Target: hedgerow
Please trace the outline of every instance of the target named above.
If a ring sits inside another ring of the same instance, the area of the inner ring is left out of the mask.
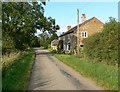
[[[118,24],[119,24],[114,18],[110,18],[109,22],[105,23],[103,30],[101,33],[98,33],[92,36],[91,36],[84,40],[84,50],[83,50],[86,56],[87,57],[91,59],[92,59],[102,62],[106,62],[108,64],[115,64],[115,66],[118,62]]]

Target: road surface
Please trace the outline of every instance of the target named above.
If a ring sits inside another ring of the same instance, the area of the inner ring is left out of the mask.
[[[64,64],[57,59],[53,56],[50,53],[50,52],[46,50],[42,50],[36,49],[35,52],[36,54],[35,63],[32,70],[32,73],[29,86],[28,90],[101,90],[103,89],[95,85],[95,83],[89,79],[83,77],[77,72],[68,66]]]

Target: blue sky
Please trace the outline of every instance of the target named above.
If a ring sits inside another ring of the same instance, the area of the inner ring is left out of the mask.
[[[57,33],[59,35],[63,32],[67,31],[67,25],[71,25],[72,27],[76,25],[77,23],[77,9],[81,10],[80,11],[80,18],[83,13],[85,13],[87,17],[87,19],[89,19],[93,17],[95,17],[102,21],[104,23],[108,21],[110,16],[116,18],[118,21],[118,2],[47,2],[46,6],[44,7],[45,9],[45,16],[47,17],[51,16],[51,17],[56,19],[56,25],[57,23],[60,27],[60,31],[59,29]],[[81,18],[80,21],[81,23]]]

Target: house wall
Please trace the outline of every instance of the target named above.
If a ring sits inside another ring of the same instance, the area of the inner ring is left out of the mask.
[[[65,36],[67,35],[60,37],[60,40],[63,40],[63,49],[66,50],[66,48],[67,48],[65,44],[66,44],[66,38],[65,40],[66,37]]]
[[[79,29],[80,30],[79,33],[80,38],[80,42],[79,47],[82,43],[83,45],[83,39],[84,39],[86,38],[82,38],[81,35],[82,32],[87,32],[88,37],[93,35],[98,32],[101,32],[103,28],[103,26],[104,24],[97,19],[95,18],[94,18],[88,22],[87,23],[80,26]],[[68,51],[68,43],[70,43],[70,52],[73,52],[74,51],[76,46],[77,46],[77,31],[72,32],[74,33],[70,33],[65,35],[61,37],[60,37],[63,41],[63,47],[66,52]],[[78,29],[73,29],[76,30]]]
[[[64,36],[65,40],[63,40],[64,45],[64,49],[67,53],[68,49],[68,44],[70,41],[69,37],[68,39],[69,35],[70,34],[68,34]]]
[[[80,38],[80,44],[84,43],[83,42],[83,38],[81,36],[82,31],[83,32],[87,32],[88,37],[93,35],[98,32],[102,32],[103,26],[104,24],[99,21],[98,19],[94,18],[93,19],[89,21],[89,22],[84,25],[83,24],[80,28],[80,34],[79,32]]]
[[[75,34],[76,33],[72,33],[65,35],[61,37],[60,37],[62,41],[63,39],[63,49],[67,52],[72,52],[75,48],[77,42],[77,38]],[[70,50],[68,50],[69,45],[68,47],[68,45],[70,44]]]
[[[52,50],[57,50],[57,46],[51,46]]]
[[[71,33],[71,44],[70,42],[71,48],[71,52],[73,52],[75,48],[75,47],[77,44],[77,40],[76,33]]]

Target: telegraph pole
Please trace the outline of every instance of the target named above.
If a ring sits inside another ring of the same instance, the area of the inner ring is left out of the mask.
[[[79,9],[77,9],[77,53],[79,53],[79,39],[80,41],[79,37],[80,39],[79,34]]]

